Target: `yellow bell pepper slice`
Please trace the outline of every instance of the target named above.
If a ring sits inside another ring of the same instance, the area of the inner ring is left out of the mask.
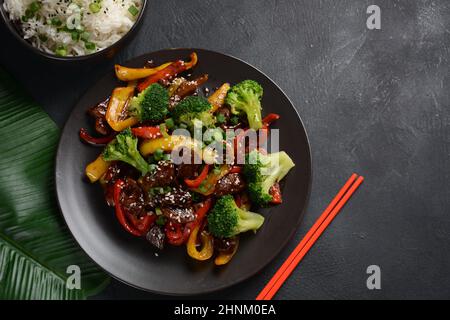
[[[185,62],[186,69],[184,70],[188,70],[194,67],[198,62],[198,57],[196,52],[192,52],[190,56],[190,60],[191,59],[189,62]]]
[[[171,151],[178,146],[188,146],[194,143],[190,137],[179,135],[171,135],[171,136],[160,138],[149,140],[145,140],[140,146],[140,152],[144,157],[154,153],[157,149],[161,149],[164,151]]]
[[[228,253],[219,253],[219,254],[215,259],[214,261],[215,265],[224,265],[228,263],[230,261],[237,251],[239,243],[239,238],[236,238],[236,244],[234,247],[232,252]]]
[[[137,81],[135,80],[131,80],[133,81],[129,81],[127,84],[127,88],[128,87],[136,88],[137,84]]]
[[[215,150],[208,148],[202,150],[201,146],[198,141],[187,136],[179,135],[170,135],[172,136],[165,137],[149,140],[145,140],[140,146],[140,153],[145,157],[149,155],[154,153],[156,150],[161,149],[166,152],[169,152],[177,148],[182,147],[186,147],[191,149],[195,152],[198,152],[202,154],[202,160],[209,164],[215,163],[217,157],[217,153]]]
[[[108,169],[110,162],[104,160],[102,156],[101,154],[98,158],[86,166],[85,173],[89,179],[91,183],[93,183],[97,181],[105,174]]]
[[[126,87],[118,87],[114,89],[109,101],[106,114],[106,119],[111,128],[116,131],[119,132],[138,123],[138,119],[134,117],[130,117],[125,119],[120,119],[124,116],[123,114],[129,100],[132,96],[134,94],[135,88],[131,86]]]
[[[188,255],[194,259],[202,261],[208,260],[212,257],[214,250],[213,242],[213,238],[211,235],[204,231],[200,234],[201,246],[200,252],[197,248],[197,236],[201,225],[197,225],[191,232],[187,244],[187,251]]]
[[[214,112],[216,111],[224,105],[225,101],[225,99],[230,88],[230,84],[229,83],[225,83],[220,87],[212,94],[208,97],[208,100],[212,107],[209,112]]]
[[[154,68],[130,68],[118,65],[117,63],[115,66],[115,73],[118,79],[122,81],[129,81],[136,80],[148,77],[149,76],[154,74],[170,65],[173,62],[168,62]]]

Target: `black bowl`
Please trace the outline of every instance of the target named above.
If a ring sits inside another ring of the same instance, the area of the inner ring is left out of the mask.
[[[111,58],[129,41],[135,36],[142,22],[147,4],[147,0],[142,0],[142,8],[134,24],[128,32],[119,40],[108,47],[100,51],[91,54],[80,56],[63,57],[42,51],[32,45],[30,42],[23,38],[15,23],[9,19],[9,15],[5,10],[3,6],[5,0],[0,0],[0,14],[6,26],[16,39],[25,47],[39,56],[49,60],[63,62],[69,62],[73,61],[77,62],[91,60],[95,60],[103,58]]]
[[[206,293],[225,288],[240,282],[254,275],[272,260],[287,243],[299,226],[306,208],[309,196],[311,181],[311,156],[309,143],[305,129],[296,110],[288,98],[276,84],[260,71],[248,64],[236,58],[216,52],[200,49],[171,49],[143,55],[123,64],[132,67],[139,67],[152,59],[156,64],[187,58],[192,51],[197,52],[200,61],[193,71],[192,78],[207,73],[210,77],[205,86],[212,89],[226,82],[234,84],[246,79],[253,79],[259,82],[264,88],[263,106],[265,115],[272,112],[280,114],[281,118],[273,124],[272,128],[280,129],[280,150],[286,151],[297,165],[282,182],[283,204],[259,211],[267,218],[264,224],[256,234],[249,232],[242,236],[237,254],[227,266],[216,267],[212,261],[201,262],[193,260],[187,255],[185,247],[167,247],[155,257],[153,247],[143,239],[134,237],[123,230],[114,215],[114,210],[105,204],[102,188],[97,184],[92,185],[84,180],[84,167],[99,155],[101,149],[85,145],[79,140],[78,132],[81,127],[88,128],[91,124],[85,112],[89,107],[106,98],[119,83],[112,70],[88,90],[75,107],[62,132],[56,158],[56,188],[59,205],[68,226],[76,240],[89,256],[103,268],[116,278],[135,287],[162,294],[179,295],[188,295]]]

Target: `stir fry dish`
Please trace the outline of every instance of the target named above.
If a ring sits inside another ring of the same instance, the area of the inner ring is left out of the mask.
[[[268,153],[267,143],[271,124],[281,118],[276,114],[262,115],[263,87],[253,79],[234,84],[225,83],[212,92],[207,87],[208,73],[194,79],[189,73],[198,63],[197,53],[192,53],[188,61],[181,60],[171,61],[155,67],[151,62],[141,68],[131,68],[115,65],[115,74],[123,85],[114,89],[109,97],[87,111],[93,120],[95,134],[91,135],[86,128],[79,129],[80,138],[84,142],[104,149],[96,159],[86,166],[85,173],[91,183],[99,182],[104,191],[106,203],[114,208],[117,221],[131,235],[145,239],[159,251],[168,245],[186,246],[187,254],[194,259],[203,261],[213,258],[216,265],[226,265],[237,252],[240,233],[255,232],[263,226],[265,217],[257,212],[258,208],[282,204],[280,182],[295,165],[290,157],[283,151]]]

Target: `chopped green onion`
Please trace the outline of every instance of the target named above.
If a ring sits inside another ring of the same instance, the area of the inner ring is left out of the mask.
[[[237,125],[239,122],[239,117],[237,116],[233,116],[230,118],[230,122],[234,125]]]
[[[97,2],[94,2],[89,5],[90,12],[91,11],[93,13],[98,13],[101,9],[102,7],[100,6],[102,5]]]
[[[159,127],[160,127],[160,132],[164,138],[168,138],[169,136],[169,134],[167,132],[167,128],[165,123],[161,123]]]
[[[90,37],[91,36],[89,32],[82,32],[80,38],[82,39],[80,40],[87,41],[88,41]]]
[[[57,29],[58,32],[62,31],[65,32],[69,32],[69,33],[73,30],[70,30],[67,26],[63,26],[63,27]]]
[[[213,170],[213,172],[215,175],[219,175],[221,173],[221,169],[222,168],[218,167],[215,166]]]
[[[164,154],[163,156],[163,160],[167,161],[171,159],[170,154]]]
[[[222,131],[216,130],[213,135],[213,138],[214,140],[219,142],[223,140],[223,135]]]
[[[28,19],[33,17],[34,16],[34,12],[32,10],[28,9],[26,9],[25,12],[25,17],[29,18]]]
[[[182,129],[187,129],[187,125],[183,123],[182,123],[178,126]]]
[[[171,118],[169,118],[165,120],[165,124],[168,129],[171,129],[175,127],[175,124],[173,119]]]
[[[221,113],[219,113],[218,115],[217,113],[216,119],[219,124],[220,124],[224,123],[226,119],[225,120],[225,116]]]
[[[139,12],[139,10],[133,5],[131,5],[128,9],[129,13],[133,16],[136,16]]]
[[[149,189],[150,196],[151,194],[152,196],[162,194],[162,188],[158,187],[156,187]]]
[[[81,24],[81,16],[76,14],[71,16],[66,20],[66,29],[70,30],[74,30],[75,28]]]
[[[207,137],[209,138],[204,137],[203,141],[205,145],[208,145],[212,143],[212,137]]]
[[[155,213],[159,216],[161,216],[163,214],[160,208],[155,208]]]
[[[71,34],[71,36],[72,40],[77,41],[80,39],[80,33],[76,31],[72,31]]]
[[[167,186],[165,187],[155,187],[150,189],[149,192],[152,195],[165,194],[169,193],[172,189],[171,187]]]
[[[206,184],[202,183],[199,187],[199,191],[202,193],[206,193],[208,190],[209,189]]]
[[[22,15],[22,20],[25,22],[34,17],[41,7],[41,4],[35,1],[34,3],[33,1],[25,11],[25,15],[23,17]]]
[[[157,168],[157,165],[153,164],[150,164],[149,167],[150,172],[154,172]]]
[[[156,223],[156,224],[160,226],[164,226],[166,223],[166,217],[162,215],[161,215],[157,218]]]
[[[75,13],[80,13],[81,11],[81,9],[79,5],[74,2],[72,2],[68,7],[68,9]],[[67,0],[65,0],[65,2],[70,2]]]
[[[51,20],[51,24],[54,26],[60,27],[62,24],[61,20],[58,18],[52,18]]]
[[[90,42],[85,42],[85,48],[88,50],[95,50],[96,46],[94,43]]]
[[[56,48],[55,53],[58,56],[65,56],[67,55],[67,51],[65,47],[64,46],[60,46]]]
[[[156,149],[153,155],[155,160],[158,161],[162,160],[163,159],[164,151],[162,149],[158,148],[159,149]]]
[[[29,9],[35,13],[36,12],[40,10],[41,6],[41,4],[39,2],[35,1],[31,3],[29,7]]]
[[[203,197],[198,193],[191,191],[190,192],[192,199],[192,200],[194,203],[201,202],[203,199]]]
[[[43,34],[39,34],[39,36],[38,36],[40,40],[40,41],[45,42],[49,39],[48,38],[47,36]]]

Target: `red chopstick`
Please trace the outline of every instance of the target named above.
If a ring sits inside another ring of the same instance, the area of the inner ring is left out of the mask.
[[[303,258],[324,231],[363,181],[364,177],[353,174],[348,180],[335,197],[312,227],[290,255],[274,275],[269,282],[259,294],[256,298],[256,300],[271,300],[298,264]]]

